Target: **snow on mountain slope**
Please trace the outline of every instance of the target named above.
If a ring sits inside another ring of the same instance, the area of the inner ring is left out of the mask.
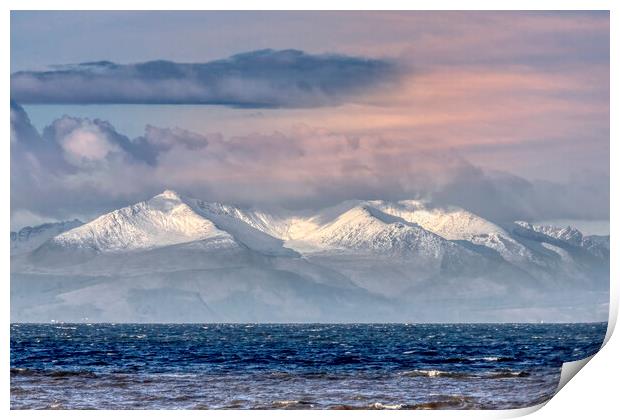
[[[506,235],[506,233],[502,228],[483,218],[461,208],[430,208],[421,201],[413,200],[403,200],[397,202],[375,201],[370,201],[369,204],[385,213],[398,217],[412,223],[416,223],[425,229],[450,240],[467,240],[476,235],[496,233]]]
[[[384,254],[415,254],[421,257],[439,259],[446,247],[454,247],[455,245],[417,225],[408,222],[404,220],[384,213],[370,206],[364,205],[359,205],[347,211],[331,221],[313,231],[303,238],[293,242],[300,248],[316,252],[330,250],[379,253]]]
[[[236,219],[274,238],[293,244],[298,240],[303,240],[315,232],[328,222],[357,205],[366,203],[358,200],[347,201],[336,206],[316,212],[301,212],[297,213],[280,209],[268,212],[262,210],[242,208],[226,204],[196,200],[197,207],[211,218],[219,218],[219,220]]]
[[[519,241],[515,240],[510,233],[500,226],[464,209],[456,207],[434,208],[420,201],[414,200],[404,200],[396,202],[374,201],[368,203],[374,207],[412,223],[416,223],[425,229],[449,240],[466,241],[472,244],[485,247],[497,253],[505,260],[519,266],[530,264],[542,264],[541,257]]]
[[[562,260],[567,263],[571,263],[571,265],[574,261],[569,252],[568,252],[562,248],[552,244],[545,242],[540,243],[543,247],[552,251],[559,255]]]
[[[575,246],[581,246],[583,239],[582,233],[578,230],[570,226],[564,227],[560,227],[548,225],[542,225],[532,224],[522,221],[516,221],[515,224],[521,228],[545,235],[565,242]]]
[[[578,249],[599,260],[608,260],[610,247],[609,236],[597,235],[584,236],[579,230],[569,226],[565,227],[559,227],[548,225],[537,225],[521,221],[517,221],[513,230],[513,234],[535,241],[543,243],[552,243],[557,246],[566,248],[572,252]]]
[[[504,260],[521,267],[532,264],[537,265],[545,265],[539,254],[511,236],[511,233],[498,225],[464,209],[456,207],[448,207],[444,208],[432,207],[421,201],[415,200],[404,200],[393,202],[379,200],[367,201],[367,205],[384,213],[404,220],[412,224],[416,224],[426,230],[446,239],[456,241],[466,241],[471,244],[484,247],[500,255]]]
[[[377,200],[368,202],[369,205],[391,215],[402,218],[408,222],[417,224],[426,230],[449,240],[466,241],[472,244],[485,247],[497,253],[508,262],[519,265],[540,262],[538,258],[532,251],[516,240],[503,228],[479,216],[464,209],[456,207],[438,208],[432,208],[423,202],[415,200],[406,200],[391,202]]]
[[[527,253],[521,261],[515,260],[509,261],[536,277],[543,284],[557,284],[558,288],[586,287],[592,290],[606,289],[609,279],[609,250],[605,246],[605,240],[599,241],[582,235],[579,230],[569,227],[561,227],[537,225],[519,221],[506,228],[510,233],[512,239],[525,249]]]
[[[25,227],[16,232],[11,232],[10,236],[11,238],[11,255],[15,255],[32,251],[51,238],[64,232],[84,224],[80,220],[75,219],[70,221],[65,221],[54,223],[48,223],[32,227]]]
[[[283,241],[279,237],[286,228],[286,223],[266,213],[243,210],[233,206],[216,203],[208,203],[200,200],[187,199],[191,206],[200,215],[214,222],[217,227],[231,234],[238,241],[252,249],[268,255],[289,256],[299,256],[296,252],[283,246]]]
[[[285,246],[303,254],[332,251],[391,253],[416,253],[421,257],[440,259],[444,248],[453,248],[466,251],[447,240],[468,240],[475,244],[488,247],[502,255],[507,261],[518,262],[534,258],[531,252],[525,247],[512,239],[504,229],[468,211],[458,208],[439,209],[435,208],[429,209],[424,203],[414,200],[405,200],[397,202],[350,200],[313,213],[272,213],[217,203],[196,202],[202,214],[207,214],[211,220],[219,220],[218,225],[236,219],[272,237],[283,240]]]
[[[100,252],[114,252],[153,248],[194,241],[209,239],[220,248],[236,244],[233,238],[229,233],[217,228],[214,223],[198,214],[173,191],[166,191],[149,200],[108,213],[86,224],[56,236],[51,241],[55,246],[93,249]]]
[[[299,255],[295,251],[282,247],[284,242],[251,225],[260,225],[264,230],[271,231],[278,228],[277,223],[271,223],[268,214],[245,212],[237,207],[215,203],[208,203],[195,199],[181,196],[173,191],[166,191],[149,200],[105,214],[89,223],[53,238],[52,243],[64,247],[74,247],[102,252],[116,252],[155,248],[200,241],[200,247],[224,248],[234,246],[244,246],[267,255],[275,255],[295,257]]]
[[[558,288],[560,301],[568,290],[585,291],[593,302],[606,302],[609,274],[609,237],[585,237],[568,229],[515,225],[501,227],[460,208],[432,208],[414,199],[395,202],[351,200],[319,211],[267,211],[206,202],[167,191],[149,200],[108,213],[86,224],[61,233],[38,246],[53,234],[53,228],[40,235],[27,231],[11,234],[12,248],[22,234],[25,243],[34,238],[35,249],[13,257],[11,263],[11,309],[14,319],[39,321],[48,319],[118,321],[200,322],[205,320],[232,321],[352,321],[463,320],[462,315],[502,305],[527,308],[535,298]],[[535,305],[546,307],[542,300]],[[451,309],[453,315],[443,317]],[[524,320],[516,316],[511,321]]]
[[[205,214],[207,214],[211,217],[225,217],[231,219],[237,219],[252,227],[273,237],[282,239],[287,237],[287,233],[291,223],[291,219],[285,216],[281,216],[277,214],[272,214],[262,211],[250,209],[244,209],[231,205],[214,202],[207,202],[200,200],[194,200],[195,205]]]
[[[268,212],[183,197],[172,191],[167,191],[148,200],[104,215],[89,223],[60,234],[49,241],[55,245],[93,250],[100,252],[117,252],[161,247],[202,240],[201,248],[207,245],[216,248],[235,246],[245,246],[266,255],[295,257],[320,252],[371,253],[389,255],[415,255],[421,258],[440,260],[447,250],[461,254],[477,250],[470,246],[463,247],[451,241],[485,247],[499,254],[504,260],[521,267],[546,267],[549,263],[544,256],[558,251],[547,246],[531,246],[521,238],[524,232],[581,246],[584,237],[575,229],[533,225],[523,222],[516,222],[517,237],[495,224],[461,208],[430,208],[422,202],[414,200],[403,200],[398,202],[353,200],[313,213]],[[600,241],[591,238],[583,248],[590,249],[593,254],[604,255],[606,251]],[[571,261],[562,253],[565,261]]]
[[[207,212],[210,218],[221,216],[239,220],[271,236],[285,241],[285,245],[303,253],[327,249],[369,249],[374,247],[376,251],[398,248],[398,243],[388,245],[396,231],[390,233],[384,232],[384,238],[374,238],[375,243],[363,247],[364,238],[360,235],[363,230],[369,235],[376,235],[378,230],[386,229],[384,225],[401,224],[409,234],[410,248],[419,238],[412,236],[411,232],[420,229],[449,240],[469,240],[476,235],[497,234],[509,236],[502,228],[474,214],[459,208],[441,209],[437,208],[429,209],[421,201],[405,200],[399,202],[350,200],[331,207],[312,213],[307,212],[295,213],[281,211],[272,213],[251,209],[241,209],[234,206],[217,203],[198,202],[202,210]],[[336,227],[360,217],[372,217],[367,221],[358,220],[356,244],[343,238],[330,237],[333,233],[345,235]],[[390,226],[392,230],[401,228]]]
[[[535,264],[540,263],[539,259],[533,251],[518,241],[504,233],[490,233],[488,234],[481,234],[473,236],[469,239],[470,242],[477,245],[484,246],[499,253],[506,261],[521,266],[534,263]]]

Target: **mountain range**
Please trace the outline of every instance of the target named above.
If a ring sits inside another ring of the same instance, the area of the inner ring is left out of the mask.
[[[354,200],[316,211],[262,210],[200,200],[167,190],[151,199],[101,215],[87,224],[76,220],[30,227],[11,233],[11,322],[48,322],[53,321],[100,322],[560,322],[606,320],[609,300],[609,236],[587,236],[572,227],[543,226],[520,221],[507,224],[496,224],[460,207],[435,207],[423,201]]]

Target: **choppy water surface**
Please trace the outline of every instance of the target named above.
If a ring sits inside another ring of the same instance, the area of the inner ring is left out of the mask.
[[[606,331],[606,323],[591,324],[551,324],[423,325],[385,324],[334,325],[212,324],[203,325],[69,324],[11,324],[11,408],[16,409],[35,408],[96,409],[200,409],[283,408],[310,409],[388,408],[435,409],[515,408],[533,405],[549,399],[556,390],[562,362],[588,357],[599,349]]]

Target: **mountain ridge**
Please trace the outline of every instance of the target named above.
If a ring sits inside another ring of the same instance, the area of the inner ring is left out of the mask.
[[[542,227],[521,222],[501,227],[464,209],[431,207],[422,201],[353,200],[313,212],[269,211],[201,200],[167,190],[147,200],[102,215],[88,222],[60,231],[42,243],[34,243],[24,252],[11,250],[12,319],[43,322],[48,316],[54,319],[78,320],[86,318],[104,321],[124,316],[128,322],[146,319],[143,310],[162,323],[168,319],[198,322],[210,319],[224,321],[255,319],[262,322],[342,320],[399,321],[415,319],[485,321],[485,316],[516,321],[536,319],[553,320],[572,319],[557,302],[579,298],[593,301],[591,305],[573,312],[592,318],[601,316],[608,290],[604,287],[609,275],[609,238],[587,236],[572,228]],[[507,307],[523,306],[522,315],[492,309],[500,302]],[[177,306],[180,313],[161,312]],[[338,309],[331,307],[338,300]]]

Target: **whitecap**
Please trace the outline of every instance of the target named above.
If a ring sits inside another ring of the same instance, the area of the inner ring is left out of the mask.
[[[370,404],[369,408],[380,409],[390,409],[395,410],[400,409],[404,406],[401,404],[385,404],[378,402],[374,402],[376,403]]]

